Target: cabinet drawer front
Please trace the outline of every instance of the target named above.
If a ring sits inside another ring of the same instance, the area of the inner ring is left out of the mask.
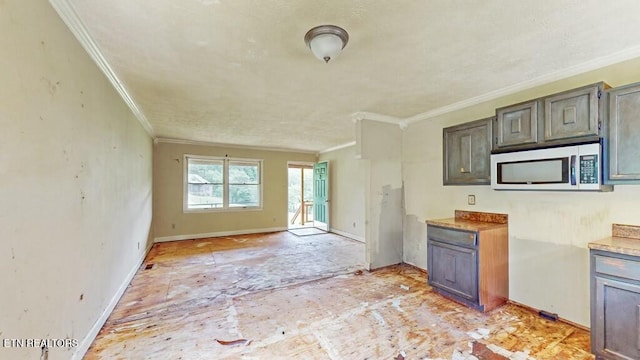
[[[447,243],[468,246],[472,247],[477,246],[477,233],[460,230],[448,229],[429,225],[427,229],[427,234],[429,239],[431,239]]]
[[[606,256],[594,255],[595,265],[595,272],[598,273],[635,280],[640,280],[640,262],[636,262],[636,261]]]

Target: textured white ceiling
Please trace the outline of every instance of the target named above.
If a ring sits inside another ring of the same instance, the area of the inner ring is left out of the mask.
[[[640,46],[640,1],[551,0],[537,1],[490,0],[481,1],[431,0],[394,1],[371,0],[153,0],[68,0],[109,64],[153,127],[154,135],[158,137],[232,144],[319,151],[355,140],[352,113],[365,112],[406,118],[574,67],[583,63]],[[335,24],[349,31],[349,43],[341,55],[327,64],[316,59],[302,41],[307,30],[319,24]]]

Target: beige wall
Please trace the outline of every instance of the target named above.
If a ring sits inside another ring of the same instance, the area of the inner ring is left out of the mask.
[[[374,269],[403,262],[403,219],[404,215],[403,202],[402,157],[402,145],[403,135],[399,125],[366,120],[359,120],[356,127],[358,143],[356,148],[360,150],[359,156],[365,167],[364,185],[365,191],[365,226],[366,258],[369,269]]]
[[[356,159],[356,146],[351,146],[319,155],[319,161],[329,161],[330,191],[330,222],[331,231],[341,234],[360,241],[364,241],[365,217],[364,207],[365,203],[365,190],[363,186],[365,171],[363,161]]]
[[[316,158],[315,154],[257,150],[244,148],[236,148],[174,143],[161,141],[154,146],[154,233],[157,241],[162,241],[227,234],[255,232],[273,230],[282,230],[287,228],[288,174],[287,161],[315,162]],[[214,212],[183,213],[183,162],[184,154],[230,157],[235,158],[263,159],[263,210]]]
[[[363,119],[358,121],[355,127],[357,141],[355,145],[321,154],[320,161],[330,161],[331,223],[332,231],[366,242],[365,262],[370,270],[402,262],[403,248],[403,198],[401,162],[402,152],[402,130],[396,125]]]
[[[524,304],[556,313],[561,317],[583,325],[589,326],[589,264],[587,243],[610,235],[612,223],[640,224],[639,185],[616,186],[613,193],[592,193],[493,191],[487,186],[442,186],[442,127],[492,116],[495,108],[603,80],[613,87],[640,81],[640,59],[567,79],[410,125],[404,133],[403,148],[403,174],[406,204],[404,251],[404,261],[426,269],[426,219],[452,217],[454,209],[461,209],[505,213],[509,214],[510,254],[510,299]],[[476,194],[476,206],[467,205],[467,194]]]
[[[0,311],[0,338],[17,338],[78,339],[85,349],[91,339],[92,330],[99,330],[101,314],[112,305],[145,254],[150,231],[152,192],[152,142],[114,89],[46,1],[0,0],[0,80],[0,200]],[[0,359],[40,359],[40,348],[0,348]],[[69,359],[77,349],[52,348],[48,359]]]

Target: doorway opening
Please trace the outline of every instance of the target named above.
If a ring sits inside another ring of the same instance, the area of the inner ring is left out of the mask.
[[[313,200],[314,196],[313,187],[313,164],[288,164],[288,229],[306,228],[310,228],[314,226],[314,215]]]

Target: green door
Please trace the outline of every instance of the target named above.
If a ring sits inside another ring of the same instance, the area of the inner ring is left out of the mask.
[[[328,174],[328,162],[322,162],[314,164],[313,180],[314,178],[314,226],[327,231],[329,230],[329,212],[328,185],[329,181]]]

